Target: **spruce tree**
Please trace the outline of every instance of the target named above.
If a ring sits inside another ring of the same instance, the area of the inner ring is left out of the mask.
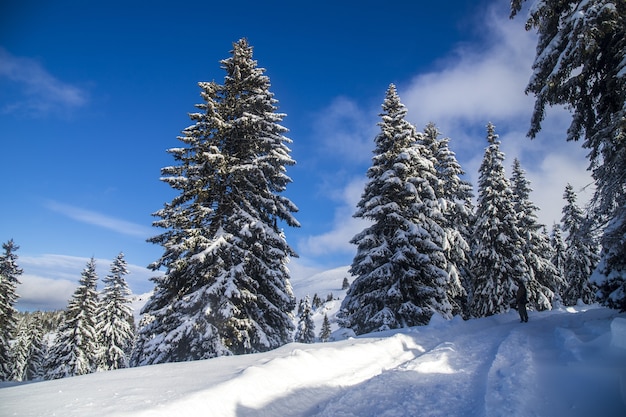
[[[563,294],[563,301],[565,305],[576,305],[579,299],[586,304],[595,302],[595,287],[590,281],[590,277],[598,261],[597,245],[586,226],[586,219],[582,210],[577,204],[577,197],[571,185],[567,183],[563,197],[566,203],[562,211],[563,215],[561,222],[563,226],[563,230],[566,234],[565,241],[566,246],[564,276],[566,283],[566,287]]]
[[[18,267],[17,262],[18,257],[15,253],[19,248],[12,239],[2,245],[4,253],[0,254],[0,381],[5,381],[10,380],[13,373],[13,369],[14,360],[11,347],[11,342],[15,335],[17,321],[15,305],[18,298],[16,291],[17,285],[20,283],[18,277],[23,273],[22,269]]]
[[[423,145],[418,143],[416,130],[405,118],[407,112],[392,84],[387,91],[379,124],[381,131],[375,139],[373,163],[366,173],[369,179],[354,216],[372,221],[372,225],[355,236],[350,243],[357,245],[357,251],[349,272],[355,277],[341,306],[340,323],[343,327],[349,327],[357,334],[396,328],[427,324],[434,312],[451,318],[452,309],[446,293],[449,278],[443,249],[444,232],[440,225],[443,221],[432,184],[436,183],[436,174],[432,161],[423,156],[428,153]]]
[[[82,272],[79,284],[67,306],[64,318],[59,328],[53,345],[50,350],[46,368],[45,379],[55,379],[86,374],[95,372],[100,352],[96,330],[96,323],[98,308],[97,277],[95,260],[91,258]]]
[[[25,316],[18,322],[16,336],[13,343],[12,354],[12,373],[10,379],[17,381],[23,381],[27,380],[26,372],[28,367],[30,357],[31,343],[28,326],[28,317]]]
[[[41,379],[43,376],[43,369],[46,351],[45,342],[43,338],[43,331],[39,317],[40,313],[24,313],[19,321],[17,333],[13,345],[14,362],[13,363],[13,371],[11,379],[17,381],[23,381]]]
[[[330,339],[331,333],[331,326],[327,314],[324,314],[324,317],[320,333],[319,338],[321,342],[326,342]]]
[[[618,209],[615,216],[607,226],[602,240],[603,246],[601,257],[596,269],[591,278],[591,282],[599,288],[599,300],[602,304],[611,308],[619,309],[622,312],[626,311],[626,274],[623,272],[626,271],[626,206]],[[609,244],[607,240],[613,240]]]
[[[516,280],[528,281],[528,269],[522,252],[523,242],[519,234],[512,191],[504,169],[504,155],[500,150],[500,143],[493,124],[489,123],[487,127],[487,138],[488,144],[479,171],[478,196],[475,225],[472,241],[472,273],[474,280],[473,297],[471,303],[472,314],[476,317],[484,317],[509,311],[511,301],[515,299]]]
[[[201,359],[224,355],[266,351],[291,341],[294,328],[292,312],[295,306],[287,266],[290,256],[297,256],[286,240],[280,225],[300,226],[292,214],[298,208],[281,194],[292,180],[286,175],[286,167],[296,163],[289,155],[287,131],[280,123],[285,115],[277,112],[277,101],[269,90],[270,80],[252,57],[252,48],[244,38],[233,44],[230,58],[220,61],[226,73],[223,86],[213,82],[199,82],[204,103],[196,106],[200,111],[190,114],[193,125],[184,130],[180,140],[184,146],[169,150],[178,164],[163,169],[163,180],[180,193],[154,215],[161,218],[153,224],[166,230],[149,241],[163,246],[163,256],[151,265],[152,269],[166,268],[164,276],[155,280],[155,292],[142,311],[145,316],[132,357],[133,365]]]
[[[304,343],[315,343],[315,325],[312,319],[312,312],[310,300],[308,295],[301,301],[301,310],[298,315],[298,323],[296,328],[296,332],[294,338],[295,342]]]
[[[573,0],[551,1],[542,0],[533,6],[526,24],[527,31],[535,27],[539,35],[533,74],[526,90],[537,97],[528,136],[533,137],[540,131],[546,106],[564,105],[572,111],[572,121],[567,133],[567,140],[577,140],[584,138],[583,147],[589,150],[588,155],[596,189],[592,201],[593,213],[596,222],[608,224],[603,233],[601,259],[592,279],[602,287],[602,303],[611,306],[626,306],[626,270],[626,165],[626,75],[626,2],[609,0]],[[512,0],[511,5],[511,17],[520,11],[524,0]]]
[[[129,360],[135,335],[133,314],[130,305],[130,298],[131,292],[124,277],[129,273],[123,252],[111,263],[110,274],[103,279],[104,286],[101,295],[101,300],[96,329],[99,339],[101,354],[99,361],[99,369],[108,370],[128,367]]]
[[[45,374],[45,365],[48,352],[48,346],[45,337],[42,320],[42,312],[37,312],[29,320],[27,329],[30,341],[30,348],[25,377],[28,380],[40,380],[44,378]]]
[[[349,281],[347,277],[344,277],[343,282],[342,280],[342,285],[341,289],[343,290],[347,290],[350,286],[350,285]]]
[[[470,249],[469,242],[471,238],[472,228],[473,205],[472,201],[473,195],[472,185],[461,178],[465,173],[458,161],[455,154],[449,147],[449,138],[439,138],[441,133],[433,123],[429,123],[425,128],[420,141],[431,151],[438,181],[435,188],[436,196],[443,214],[443,226],[445,237],[443,249],[447,260],[448,267],[447,271],[450,277],[447,289],[448,296],[452,303],[454,315],[461,314],[466,317],[469,313],[467,303],[468,293],[471,289],[471,278],[469,257]]]
[[[566,247],[562,237],[561,228],[560,224],[554,223],[553,226],[550,238],[550,244],[552,248],[552,254],[551,261],[557,271],[557,272],[562,279],[560,282],[560,286],[556,288],[556,295],[558,300],[562,301],[563,292],[566,287],[565,274],[565,270],[566,258],[565,260]]]
[[[539,223],[536,213],[539,209],[530,199],[530,194],[532,190],[519,160],[515,157],[513,165],[511,180],[515,211],[517,215],[517,225],[523,241],[522,251],[528,268],[528,280],[525,284],[528,292],[528,301],[538,310],[547,310],[552,308],[555,295],[559,288],[563,287],[564,279],[552,262],[552,249],[549,238],[545,232],[545,226]]]

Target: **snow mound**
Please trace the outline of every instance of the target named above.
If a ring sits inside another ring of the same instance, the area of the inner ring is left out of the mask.
[[[611,345],[622,349],[626,349],[626,318],[616,317],[611,323]]]

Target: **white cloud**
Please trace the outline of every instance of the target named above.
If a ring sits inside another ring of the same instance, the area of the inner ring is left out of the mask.
[[[34,256],[19,256],[18,263],[24,272],[19,278],[21,284],[17,286],[18,299],[17,308],[21,310],[51,310],[64,309],[76,288],[81,277],[81,273],[89,260],[88,258],[55,254],[46,254]],[[153,284],[148,280],[152,277],[161,274],[133,264],[127,264],[129,274],[124,277],[134,294],[143,294],[153,289]],[[100,280],[110,274],[110,266],[113,259],[96,259],[96,271]],[[102,289],[102,282],[99,281],[98,289]]]
[[[335,210],[334,222],[330,231],[301,240],[298,245],[300,253],[306,253],[312,256],[321,256],[340,253],[345,254],[354,253],[356,247],[349,242],[353,237],[367,226],[369,222],[352,217],[356,210],[357,204],[361,197],[365,184],[365,178],[358,178],[351,181],[334,196],[338,203]]]
[[[63,279],[55,279],[29,274],[25,274],[18,278],[21,283],[16,290],[19,296],[17,304],[17,309],[25,311],[37,310],[42,311],[59,310],[65,308],[75,289],[80,275],[77,276],[75,282]]]
[[[420,128],[430,121],[435,122],[444,135],[451,138],[451,146],[472,182],[476,187],[479,167],[486,144],[486,123],[494,122],[506,157],[506,167],[509,173],[514,157],[519,159],[535,192],[530,195],[533,202],[540,207],[539,220],[549,227],[560,220],[563,201],[561,197],[567,182],[579,188],[591,182],[586,154],[579,143],[567,143],[564,139],[571,117],[569,112],[559,108],[549,109],[540,134],[533,141],[526,137],[534,104],[534,97],[525,95],[524,91],[531,74],[536,47],[536,34],[524,30],[524,19],[509,20],[504,9],[498,12],[493,7],[485,15],[485,19],[478,24],[485,29],[485,42],[480,44],[463,44],[449,57],[442,61],[438,70],[415,76],[399,94],[410,112],[408,118]],[[578,197],[583,206],[592,193],[586,192]]]
[[[372,155],[373,139],[378,131],[376,124],[372,122],[375,118],[376,113],[363,108],[356,102],[346,97],[337,97],[325,108],[317,114],[313,125],[315,130],[314,137],[320,138],[323,147],[321,151],[325,157],[341,160],[345,164],[369,162]]]
[[[6,95],[0,102],[0,113],[14,113],[18,112],[37,116],[51,112],[56,112],[80,107],[85,105],[89,99],[85,90],[62,81],[53,76],[36,60],[24,57],[16,57],[0,46],[0,81],[5,80],[17,87],[17,91],[11,95]]]
[[[401,98],[409,110],[409,118],[419,123],[418,128],[432,120],[446,129],[468,123],[484,125],[489,121],[497,123],[501,120],[509,121],[524,118],[527,123],[534,100],[523,93],[532,71],[531,67],[534,56],[536,40],[535,35],[524,30],[523,20],[511,20],[491,9],[485,15],[485,20],[476,24],[485,29],[484,41],[479,44],[462,44],[452,54],[441,61],[435,71],[415,76],[406,87],[400,89]]]
[[[45,206],[51,210],[61,214],[67,217],[80,222],[97,226],[111,230],[121,234],[137,237],[144,238],[151,236],[154,232],[152,228],[112,217],[93,211],[84,209],[54,201],[48,201]]]
[[[90,259],[76,256],[48,254],[34,256],[20,256],[17,263],[25,271],[19,278],[21,283],[17,287],[18,298],[17,305],[18,310],[64,310],[78,284],[81,274]],[[163,274],[159,272],[155,272],[138,265],[128,264],[128,274],[124,278],[133,293],[138,295],[151,291],[154,286],[149,278]],[[102,278],[110,274],[112,259],[96,259],[96,272],[99,278],[98,289],[102,288]]]

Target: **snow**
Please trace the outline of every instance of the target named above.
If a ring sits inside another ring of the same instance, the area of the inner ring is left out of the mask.
[[[581,305],[544,312],[530,312],[529,323],[520,323],[515,311],[490,317],[465,321],[458,317],[449,321],[434,315],[429,325],[370,334],[326,343],[304,344],[292,343],[266,353],[216,358],[200,361],[157,365],[103,372],[71,378],[18,385],[0,385],[0,416],[128,416],[218,416],[222,417],[307,416],[359,417],[434,416],[626,416],[626,314],[600,307]],[[324,300],[330,291],[337,299],[346,296],[340,288],[348,268],[338,268],[292,284],[298,299],[316,293]],[[334,300],[317,309],[334,316],[341,300]],[[332,335],[338,340],[342,333],[336,332]]]

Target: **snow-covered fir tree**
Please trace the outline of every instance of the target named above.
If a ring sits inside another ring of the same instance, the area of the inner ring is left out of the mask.
[[[12,239],[7,242],[2,244],[3,252],[0,256],[0,381],[6,381],[11,379],[13,372],[14,358],[12,353],[11,342],[15,336],[17,321],[15,305],[19,296],[16,291],[19,281],[18,277],[23,273],[22,269],[18,267],[17,261],[18,257],[15,253],[19,248]]]
[[[572,121],[567,133],[567,140],[584,139],[583,146],[587,149],[596,189],[592,200],[593,214],[599,223],[609,222],[601,239],[601,260],[592,280],[602,287],[602,302],[610,306],[626,306],[626,156],[626,59],[626,5],[624,1],[604,0],[574,0],[552,1],[542,0],[533,5],[526,25],[527,29],[535,28],[539,34],[533,73],[527,88],[536,98],[529,136],[534,137],[541,128],[546,106],[564,105],[572,111]],[[520,10],[525,0],[512,0],[511,5],[512,17]]]
[[[531,187],[519,160],[515,157],[512,168],[511,185],[513,193],[514,209],[517,215],[517,225],[523,241],[522,251],[528,268],[528,280],[525,284],[527,289],[529,302],[536,310],[546,310],[552,308],[555,295],[564,284],[564,279],[552,262],[552,249],[549,238],[545,231],[545,226],[539,223],[536,213],[539,209],[530,199]]]
[[[281,194],[292,180],[286,175],[286,167],[295,164],[288,147],[291,140],[283,135],[288,131],[280,123],[285,115],[277,112],[277,101],[269,90],[270,80],[252,57],[252,48],[244,38],[233,44],[230,58],[220,61],[226,73],[223,86],[213,82],[199,82],[204,103],[197,105],[199,112],[190,114],[193,123],[179,138],[183,146],[169,150],[178,164],[163,169],[163,180],[180,193],[154,216],[161,218],[153,224],[166,230],[149,241],[163,246],[164,254],[150,266],[154,269],[165,268],[165,274],[156,280],[155,292],[142,311],[144,325],[139,331],[132,359],[134,365],[201,359],[224,355],[250,353],[270,350],[291,341],[294,328],[292,312],[295,306],[287,265],[289,258],[296,255],[286,241],[281,225],[300,226],[292,214],[298,208]]]
[[[556,297],[562,301],[563,292],[566,288],[565,273],[565,265],[566,261],[565,259],[566,247],[562,235],[560,223],[554,223],[553,226],[550,237],[550,243],[552,250],[552,254],[551,261],[558,273],[562,278],[560,285],[556,290]]]
[[[41,323],[36,314],[24,314],[19,321],[17,335],[14,341],[13,351],[14,353],[14,362],[12,379],[16,381],[36,380],[43,378],[44,362],[47,349],[44,339],[43,329]]]
[[[128,367],[129,360],[135,335],[135,329],[130,297],[131,292],[124,277],[129,273],[124,255],[120,253],[111,264],[110,274],[103,278],[103,287],[99,312],[97,318],[96,330],[98,335],[101,352],[98,367],[102,370],[108,370]]]
[[[44,329],[42,325],[41,312],[38,312],[30,318],[28,325],[28,332],[30,340],[30,354],[26,371],[26,380],[40,380],[44,378],[45,374],[45,366],[48,353],[48,346]]]
[[[15,338],[13,342],[12,351],[12,373],[9,379],[17,381],[24,381],[27,379],[26,375],[26,371],[28,367],[30,352],[31,342],[26,320],[22,319],[17,326],[17,330]]]
[[[315,343],[315,325],[312,318],[312,309],[308,294],[301,302],[298,311],[298,321],[294,338],[294,342],[305,343]]]
[[[100,352],[96,330],[96,322],[98,310],[97,276],[95,259],[91,258],[82,272],[79,284],[67,306],[64,318],[59,328],[53,345],[50,349],[46,366],[46,379],[55,379],[86,374],[95,372]]]
[[[592,234],[587,230],[585,216],[582,210],[577,204],[577,196],[571,185],[567,183],[563,197],[566,203],[562,210],[563,216],[561,220],[563,230],[566,234],[565,241],[566,246],[564,276],[566,283],[566,287],[563,293],[563,301],[565,305],[576,305],[579,300],[587,304],[595,302],[595,289],[590,280],[591,275],[598,261],[597,246]]]
[[[440,226],[443,219],[432,184],[436,183],[436,172],[431,160],[423,156],[427,152],[422,144],[418,143],[415,128],[405,120],[407,111],[398,96],[393,83],[387,91],[379,124],[381,131],[376,137],[373,162],[367,173],[368,181],[354,216],[372,221],[371,225],[355,236],[351,242],[358,247],[349,272],[355,277],[341,306],[340,325],[351,329],[357,334],[388,329],[427,324],[434,312],[451,318],[452,308],[446,292],[449,278],[445,256],[443,252],[444,231]]]
[[[466,317],[469,315],[468,294],[471,289],[471,281],[469,255],[470,249],[469,242],[472,232],[472,218],[474,210],[472,201],[473,195],[472,185],[461,178],[465,173],[458,161],[455,154],[449,147],[449,137],[439,138],[441,133],[433,123],[429,123],[424,130],[424,134],[420,136],[421,140],[425,147],[431,151],[438,181],[435,192],[443,214],[443,222],[442,227],[445,233],[443,248],[446,256],[448,267],[447,271],[450,277],[447,288],[448,296],[452,303],[454,315],[461,314]]]
[[[602,304],[612,308],[616,308],[623,312],[626,311],[626,277],[624,273],[626,270],[626,219],[626,207],[623,207],[617,211],[615,216],[607,226],[602,240],[603,246],[601,257],[596,269],[592,275],[591,280],[599,289],[599,300]],[[614,240],[610,244],[606,244],[609,239]]]
[[[504,155],[500,149],[500,143],[493,124],[489,123],[487,127],[487,138],[488,144],[479,171],[478,196],[474,232],[472,240],[472,273],[474,280],[471,308],[474,317],[484,317],[508,311],[517,287],[516,280],[528,281],[528,270],[522,250],[523,242],[518,230],[512,190],[503,165]]]
[[[331,325],[329,320],[327,314],[324,314],[324,317],[321,328],[319,338],[321,342],[326,342],[330,340],[331,334]]]

